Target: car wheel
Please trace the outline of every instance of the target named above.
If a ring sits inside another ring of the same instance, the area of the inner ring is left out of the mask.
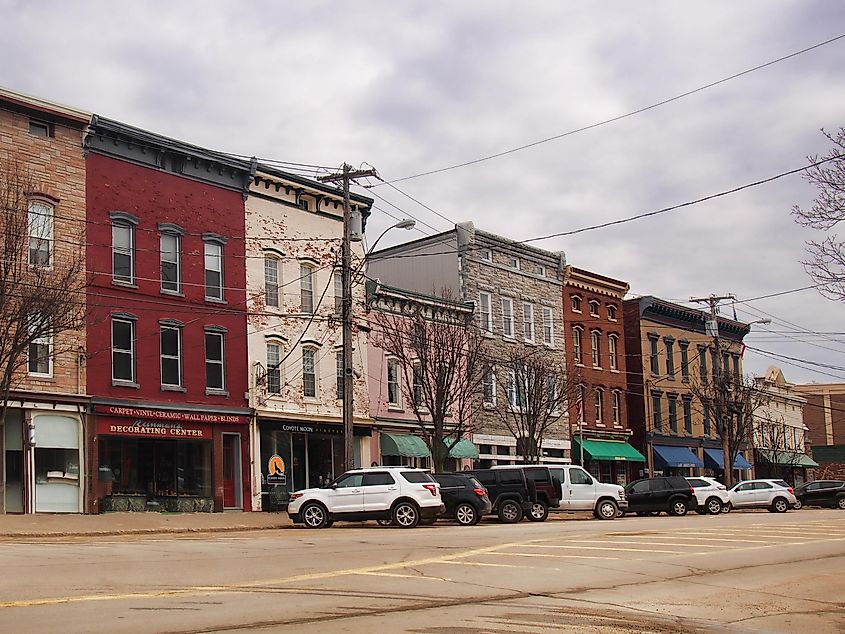
[[[687,505],[685,501],[681,500],[676,500],[671,503],[671,507],[670,514],[678,517],[685,516],[687,512]]]
[[[718,498],[712,497],[706,501],[706,511],[710,514],[716,515],[722,513],[722,502]]]
[[[610,500],[602,500],[597,508],[596,517],[603,520],[610,520],[616,518],[618,511],[618,507],[616,503]]]
[[[501,522],[506,523],[518,523],[523,517],[523,512],[521,506],[516,502],[512,500],[507,500],[500,505],[498,512],[498,516]]]
[[[328,522],[327,511],[323,506],[317,503],[308,503],[301,511],[301,517],[304,524],[310,528],[325,528]]]
[[[378,519],[376,521],[379,526],[388,527],[393,525],[393,520],[391,519]]]
[[[534,502],[531,507],[527,516],[530,521],[537,522],[542,522],[546,520],[548,516],[548,508],[543,502]]]
[[[845,496],[837,498],[837,503],[836,505],[838,509],[845,510]]]
[[[782,513],[788,511],[789,505],[786,499],[781,497],[778,497],[773,500],[771,508],[772,512]]]
[[[392,514],[392,524],[404,528],[415,528],[419,523],[420,519],[419,510],[413,503],[406,501],[402,501],[394,506]]]
[[[796,501],[792,508],[795,510],[800,510],[803,506],[803,504],[800,498],[796,498]]]
[[[458,524],[462,526],[471,526],[477,524],[480,519],[480,515],[472,505],[467,503],[463,503],[458,505],[455,511],[455,518]]]

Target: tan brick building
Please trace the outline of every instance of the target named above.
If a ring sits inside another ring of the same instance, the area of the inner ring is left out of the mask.
[[[828,383],[826,384],[817,384],[795,385],[795,391],[806,399],[804,410],[804,422],[808,431],[808,440],[813,458],[819,465],[815,475],[819,479],[845,479],[845,383]]]
[[[490,342],[491,359],[507,360],[514,350],[529,350],[541,352],[562,368],[566,367],[562,313],[563,281],[565,262],[564,254],[550,252],[476,229],[471,222],[457,224],[453,230],[379,251],[370,256],[368,275],[396,287],[474,303],[479,326]],[[509,406],[509,395],[502,393],[502,380],[491,372],[473,414],[473,441],[479,449],[478,465],[512,464],[518,461],[517,440],[504,424],[496,409]],[[553,424],[542,445],[542,460],[549,463],[569,461],[570,443],[566,411]]]
[[[3,484],[0,508],[9,513],[40,512],[81,512],[85,485],[83,432],[86,382],[84,361],[85,339],[84,328],[77,332],[65,332],[30,346],[28,362],[14,382],[4,426],[0,431]],[[0,164],[15,162],[28,172],[33,184],[29,199],[31,234],[33,213],[39,218],[42,256],[50,267],[60,268],[70,258],[83,257],[86,234],[86,170],[82,147],[84,134],[91,118],[90,114],[0,88]],[[75,301],[86,302],[83,293]]]

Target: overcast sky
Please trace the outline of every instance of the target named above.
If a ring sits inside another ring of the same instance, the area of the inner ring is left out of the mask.
[[[96,2],[0,0],[0,85],[84,109],[200,145],[250,156],[327,166],[372,164],[389,180],[496,153],[629,112],[845,33],[845,4],[825,1],[667,2],[284,2]],[[845,126],[845,39],[647,112],[476,165],[397,183],[398,187],[453,221],[471,220],[479,227],[517,240],[569,230],[678,204],[802,166],[806,156],[829,149],[818,129]],[[800,261],[812,232],[795,226],[789,212],[793,204],[809,205],[816,192],[797,175],[762,186],[651,219],[533,244],[566,252],[569,263],[630,282],[632,292],[685,302],[692,296],[732,293],[743,299],[811,285]],[[845,332],[845,307],[809,290],[735,306],[742,321],[771,316],[771,326],[754,325],[748,345],[796,358],[845,367],[845,336],[806,333]],[[385,186],[372,190],[404,211],[377,200],[377,206],[399,216],[413,216],[442,231],[449,223]],[[826,369],[824,374],[780,361],[788,381],[845,381],[845,371]],[[773,360],[747,350],[745,371],[761,373]],[[373,237],[395,221],[376,209],[367,232]],[[416,232],[395,232],[391,240],[423,236]]]

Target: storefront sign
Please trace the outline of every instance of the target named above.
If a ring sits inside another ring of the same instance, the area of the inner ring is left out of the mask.
[[[95,412],[114,416],[151,420],[178,421],[200,423],[248,424],[248,417],[236,415],[187,411],[151,409],[119,406],[105,406],[99,405],[95,407]]]
[[[324,424],[281,423],[274,421],[269,423],[271,429],[292,433],[315,434],[343,435],[343,425]],[[370,427],[354,426],[354,436],[370,436],[372,432]],[[268,424],[267,420],[261,420],[259,424]]]
[[[186,424],[169,421],[154,421],[142,419],[137,419],[133,421],[113,420],[101,420],[98,424],[98,433],[103,434],[136,436],[169,439],[212,439],[212,428],[206,425]]]
[[[281,456],[275,454],[268,460],[268,474],[266,478],[267,484],[274,485],[286,485],[285,463]]]

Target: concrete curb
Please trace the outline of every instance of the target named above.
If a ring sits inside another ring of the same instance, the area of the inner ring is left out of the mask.
[[[0,532],[0,540],[10,540],[20,538],[55,538],[78,537],[96,537],[146,535],[191,534],[245,532],[296,528],[293,524],[284,523],[275,525],[259,526],[198,527],[151,528],[93,531],[83,531],[61,532],[54,531],[6,532]]]

